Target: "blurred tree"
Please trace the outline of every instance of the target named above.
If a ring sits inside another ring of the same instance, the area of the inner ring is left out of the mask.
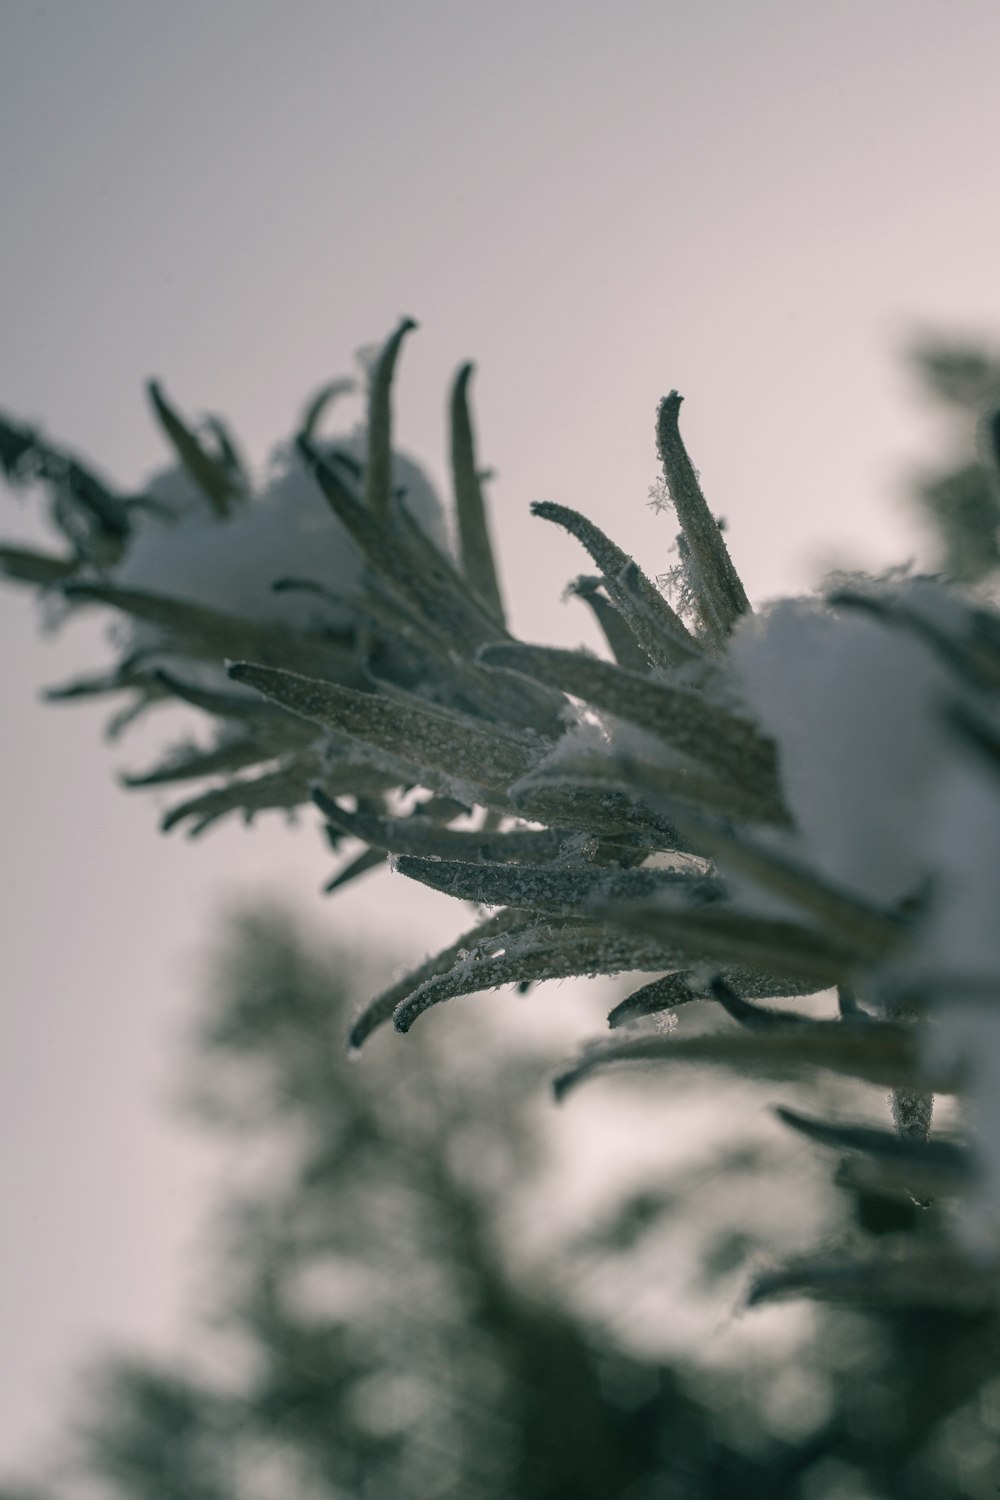
[[[703,1414],[670,1373],[616,1355],[610,1388],[606,1352],[576,1319],[520,1283],[503,1251],[500,1228],[508,1183],[532,1169],[534,1149],[523,1111],[526,1094],[537,1095],[539,1062],[516,1054],[479,1070],[468,1055],[461,1070],[422,1063],[406,1071],[348,1064],[340,1040],[353,961],[323,962],[279,913],[261,912],[237,918],[219,956],[201,1036],[199,1111],[239,1137],[244,1168],[254,1158],[253,1183],[233,1192],[223,1214],[219,1322],[236,1342],[226,1378],[209,1378],[192,1362],[170,1367],[117,1358],[102,1366],[88,1394],[74,1468],[111,1495],[147,1500],[163,1497],[358,1497],[513,1496],[583,1500],[633,1494],[673,1447],[710,1446]]]
[[[538,1115],[531,1108],[546,1061],[505,1041],[479,1066],[460,1025],[432,1052],[420,1043],[408,1069],[387,1068],[385,1054],[353,1067],[342,1055],[343,1008],[362,978],[348,955],[322,956],[281,913],[263,910],[235,917],[217,951],[189,1095],[199,1115],[234,1137],[233,1176],[217,1227],[219,1251],[209,1330],[186,1357],[167,1364],[117,1356],[97,1366],[77,1418],[74,1451],[52,1493],[115,1500],[402,1500],[443,1496],[578,1500],[878,1497],[978,1496],[994,1462],[996,1417],[981,1392],[996,1362],[996,1323],[990,1318],[896,1310],[826,1315],[821,1334],[783,1370],[777,1363],[727,1375],[700,1368],[697,1349],[684,1368],[631,1355],[563,1292],[596,1255],[613,1264],[626,1293],[641,1243],[661,1256],[673,1211],[705,1218],[706,1193],[725,1199],[755,1165],[743,1146],[711,1170],[621,1193],[601,1224],[555,1253],[554,1275],[533,1286],[510,1248],[510,1212],[525,1181],[539,1172]],[[919,1209],[851,1188],[859,1233],[871,1238],[909,1228]],[[790,1379],[825,1391],[811,1419],[791,1429],[768,1389]],[[728,1228],[707,1231],[706,1277],[738,1272],[754,1236],[735,1246]],[[47,1491],[7,1488],[1,1500],[46,1500]]]
[[[1000,527],[1000,488],[997,481],[1000,434],[997,415],[1000,408],[1000,355],[980,344],[930,335],[912,346],[909,360],[921,388],[930,401],[956,418],[952,448],[944,463],[920,474],[913,483],[913,495],[931,522],[938,539],[939,565],[953,580],[975,583],[1000,565],[998,534]]]

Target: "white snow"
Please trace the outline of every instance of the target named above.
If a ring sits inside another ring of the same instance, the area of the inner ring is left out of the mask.
[[[267,481],[224,518],[217,517],[184,472],[173,467],[153,475],[145,488],[151,495],[168,503],[179,515],[174,523],[146,514],[114,576],[117,583],[236,613],[252,619],[280,621],[301,629],[344,622],[344,615],[323,600],[301,591],[273,593],[273,581],[285,577],[307,578],[338,594],[354,594],[360,585],[361,563],[356,548],[295,452],[279,447],[273,454]],[[428,480],[414,461],[396,453],[393,464],[393,485],[405,491],[404,502],[418,521],[440,544],[444,528],[442,508]],[[360,432],[328,446],[327,453],[341,452],[361,461],[364,456],[364,434]]]
[[[976,1243],[996,1242],[1000,1223],[1000,1012],[1000,777],[949,727],[944,710],[963,701],[988,714],[988,700],[946,665],[934,648],[911,632],[854,610],[835,610],[815,598],[780,601],[741,626],[730,651],[731,678],[742,699],[778,743],[783,787],[799,831],[794,846],[810,865],[861,896],[889,907],[912,895],[927,903],[906,949],[871,978],[874,993],[931,985],[939,1023],[933,1047],[966,1056],[973,1066],[972,1118],[977,1130],[986,1178],[982,1191],[967,1203],[961,1227]],[[958,592],[920,579],[885,584],[877,590],[952,636],[962,635],[969,622],[969,606]]]
[[[955,693],[948,672],[929,646],[902,630],[856,612],[835,612],[818,600],[785,599],[744,624],[729,654],[740,694],[762,726],[778,741],[782,784],[808,860],[817,870],[877,902],[895,902],[914,892],[928,873],[927,819],[950,755],[940,709]]]

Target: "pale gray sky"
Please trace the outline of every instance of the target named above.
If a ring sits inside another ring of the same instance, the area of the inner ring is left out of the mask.
[[[0,404],[70,442],[129,485],[165,456],[140,399],[143,378],[157,373],[184,409],[225,412],[257,460],[290,428],[302,397],[409,313],[422,324],[405,349],[397,398],[400,440],[437,475],[444,475],[444,393],[455,366],[473,356],[482,458],[496,466],[496,527],[515,626],[526,638],[589,639],[580,606],[559,605],[561,584],[586,566],[568,538],[526,515],[531,499],[552,498],[583,508],[657,572],[668,566],[669,524],[643,504],[656,473],[652,428],[656,400],[673,385],[685,393],[684,432],[754,598],[805,585],[833,561],[885,564],[915,546],[893,485],[929,442],[896,355],[914,326],[996,333],[1000,222],[995,168],[1000,10],[992,0],[769,0],[345,3],[341,0],[0,1]],[[165,1338],[176,1312],[178,1259],[192,1229],[203,1157],[161,1114],[196,956],[219,900],[233,889],[276,888],[329,927],[347,931],[389,906],[415,947],[430,945],[462,919],[440,900],[382,882],[326,908],[314,894],[328,864],[312,831],[223,829],[199,847],[156,837],[151,801],[119,792],[112,771],[152,753],[98,744],[96,711],[38,707],[36,688],[101,660],[98,628],[40,645],[28,602],[2,593],[4,1007],[0,1111],[6,1142],[0,1188],[0,1464],[32,1451],[71,1364],[111,1337]],[[9,503],[9,534],[30,523]]]

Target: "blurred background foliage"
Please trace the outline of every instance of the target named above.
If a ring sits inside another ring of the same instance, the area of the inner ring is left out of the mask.
[[[1000,354],[972,343],[928,335],[913,344],[908,359],[920,389],[930,405],[946,419],[943,461],[915,475],[911,491],[934,536],[937,567],[959,582],[978,582],[999,566],[998,531],[1000,524],[1000,497],[995,476],[1000,455]]]
[[[432,1050],[415,1037],[401,1068],[390,1036],[358,1065],[343,1056],[344,1014],[364,991],[368,965],[350,953],[320,950],[287,914],[265,908],[232,916],[218,942],[184,1090],[203,1125],[230,1137],[231,1165],[212,1229],[206,1318],[173,1361],[118,1354],[98,1360],[81,1383],[67,1438],[41,1486],[0,1488],[3,1499],[244,1500],[507,1496],[535,1500],[649,1500],[658,1497],[984,1496],[995,1492],[1000,1404],[996,1318],[906,1309],[809,1311],[808,1322],[721,1362],[709,1336],[679,1353],[669,1306],[637,1333],[620,1314],[641,1301],[643,1283],[685,1257],[689,1299],[731,1309],[762,1234],[772,1241],[783,1219],[804,1239],[820,1220],[848,1216],[859,1243],[911,1228],[921,1209],[777,1168],[739,1092],[717,1107],[730,1117],[727,1149],[678,1162],[652,1092],[646,1128],[663,1131],[663,1155],[649,1154],[641,1178],[615,1173],[586,1222],[567,1227],[544,1207],[558,1196],[541,1087],[556,1055],[497,1029],[484,1050],[482,1033],[454,1023]],[[609,1079],[600,1105],[610,1125],[623,1084]],[[534,1254],[525,1252],[525,1219],[541,1215]]]

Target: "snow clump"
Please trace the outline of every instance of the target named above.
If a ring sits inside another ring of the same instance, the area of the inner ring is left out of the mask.
[[[151,476],[145,492],[173,513],[173,519],[145,516],[113,578],[117,585],[156,593],[256,620],[284,623],[299,630],[348,623],[348,617],[314,595],[295,591],[274,593],[273,583],[280,578],[310,579],[336,595],[350,596],[360,591],[362,563],[356,548],[294,450],[281,445],[272,453],[267,482],[237,504],[229,515],[220,518],[182,468],[172,467]],[[440,546],[444,541],[443,509],[428,479],[415,462],[398,453],[393,456],[392,484],[413,516]],[[341,454],[356,464],[363,462],[365,441],[361,431],[322,450],[329,460]]]
[[[814,599],[783,600],[740,626],[730,648],[730,665],[738,694],[778,744],[783,788],[796,828],[788,850],[833,882],[879,905],[920,911],[908,945],[872,976],[872,1001],[910,994],[928,999],[941,1024],[933,1044],[973,1064],[972,1106],[983,1156],[984,1191],[966,1215],[965,1226],[980,1243],[1000,1227],[1000,1013],[993,1013],[1000,994],[1000,773],[954,729],[954,709],[969,711],[1000,732],[993,701],[966,672],[956,671],[947,650],[975,637],[975,607],[934,582],[914,579],[877,587],[870,595],[886,612],[839,609]]]

